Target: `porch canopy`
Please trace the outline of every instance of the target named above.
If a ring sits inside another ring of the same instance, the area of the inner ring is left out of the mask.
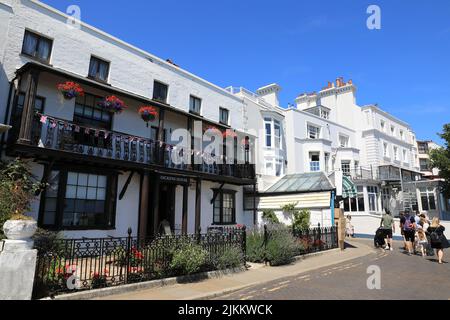
[[[357,197],[357,189],[355,185],[352,180],[348,177],[347,176],[343,176],[342,183],[343,183],[342,196],[344,198],[353,198]]]
[[[259,192],[258,210],[271,209],[279,209],[288,204],[297,203],[296,208],[318,209],[320,210],[328,208],[329,210],[332,197],[332,193],[335,189],[332,183],[324,173],[320,172],[286,175],[264,192]]]
[[[294,174],[285,176],[263,193],[264,194],[297,193],[322,192],[320,191],[332,191],[335,189],[331,182],[324,173],[320,172],[313,172],[315,173]]]

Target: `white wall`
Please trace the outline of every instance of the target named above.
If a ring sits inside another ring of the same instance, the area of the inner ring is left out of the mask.
[[[31,59],[21,55],[24,32],[26,28],[44,35],[54,40],[52,54],[50,62],[54,67],[69,71],[84,77],[87,76],[91,54],[101,57],[111,62],[109,81],[111,85],[152,99],[153,81],[157,80],[169,85],[168,104],[185,111],[189,110],[189,95],[194,95],[202,99],[202,116],[215,121],[219,122],[219,107],[224,107],[230,110],[231,120],[231,126],[237,129],[243,129],[243,105],[240,99],[220,88],[185,71],[131,46],[104,33],[86,25],[82,26],[81,30],[69,29],[65,23],[67,18],[60,14],[35,1],[25,0],[14,2],[13,10],[14,14],[8,29],[6,42],[4,32],[0,33],[6,48],[2,66],[9,79],[12,79],[15,70]],[[5,17],[4,10],[0,9],[1,15]]]

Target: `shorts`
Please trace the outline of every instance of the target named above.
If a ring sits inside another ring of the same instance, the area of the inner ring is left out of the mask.
[[[393,233],[392,229],[383,229],[383,234],[384,238],[392,239],[393,237]]]
[[[410,242],[414,242],[415,240],[415,230],[404,230],[405,241]]]

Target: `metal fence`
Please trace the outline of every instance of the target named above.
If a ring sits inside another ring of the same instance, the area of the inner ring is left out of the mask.
[[[301,255],[334,249],[339,247],[337,228],[335,227],[320,227],[319,223],[319,227],[302,230],[303,229],[289,228],[290,229],[282,228],[271,228],[266,225],[264,228],[264,246],[267,246],[272,237],[274,237],[277,233],[288,232],[293,235],[297,242],[296,250],[297,255]]]
[[[46,240],[36,240],[35,246],[38,250],[38,256],[35,280],[34,297],[39,298],[52,295],[79,290],[86,290],[146,281],[174,276],[184,275],[181,270],[176,270],[170,266],[174,253],[188,245],[197,245],[203,248],[207,253],[206,261],[198,272],[217,270],[217,260],[229,249],[234,248],[241,252],[242,264],[245,264],[246,236],[245,227],[229,229],[217,230],[203,234],[160,236],[150,239],[132,237],[130,229],[128,237],[118,238]]]

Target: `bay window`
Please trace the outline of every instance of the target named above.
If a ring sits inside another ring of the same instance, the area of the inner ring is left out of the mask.
[[[310,171],[312,172],[316,172],[320,171],[320,153],[318,152],[311,152],[309,156],[310,160]]]

